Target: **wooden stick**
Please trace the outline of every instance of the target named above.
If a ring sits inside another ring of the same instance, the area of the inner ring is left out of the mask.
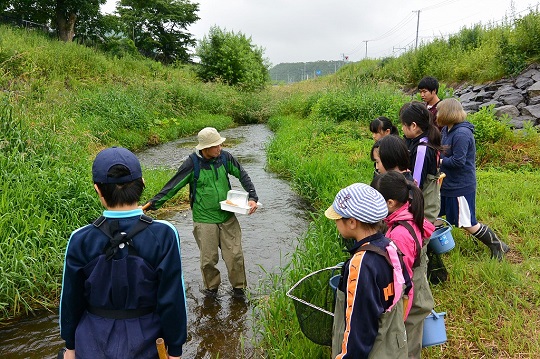
[[[159,359],[168,359],[168,356],[164,341],[164,339],[162,338],[158,338],[156,341],[156,345],[158,353]]]
[[[151,205],[150,201],[149,203],[148,201],[146,204],[142,206],[143,211],[146,211]]]

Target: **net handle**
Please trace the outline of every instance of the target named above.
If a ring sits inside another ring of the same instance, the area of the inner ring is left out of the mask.
[[[334,316],[334,313],[332,313],[324,309],[314,305],[304,300],[297,297],[290,293],[294,290],[294,289],[306,279],[323,271],[330,270],[334,270],[341,269],[341,266],[332,266],[334,267],[329,267],[318,270],[307,275],[302,278],[295,284],[286,292],[286,295],[290,298],[317,310],[321,311],[329,315]]]

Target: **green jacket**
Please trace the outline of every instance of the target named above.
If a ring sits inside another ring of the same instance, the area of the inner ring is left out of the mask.
[[[200,166],[199,178],[198,179],[195,200],[193,204],[193,221],[203,223],[222,223],[228,220],[234,213],[221,210],[219,202],[227,199],[227,193],[230,188],[228,173],[239,179],[242,186],[249,194],[249,200],[259,201],[256,193],[255,188],[249,176],[237,160],[230,153],[223,151],[226,161],[227,171],[219,159],[220,158],[208,160],[202,157],[198,151],[196,153]],[[153,210],[161,207],[166,201],[170,199],[181,189],[188,184],[192,184],[194,177],[194,167],[193,162],[189,156],[182,164],[176,173],[162,189],[159,193],[150,200],[152,204],[149,209]]]

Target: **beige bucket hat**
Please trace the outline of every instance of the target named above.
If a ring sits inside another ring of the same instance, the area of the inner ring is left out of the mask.
[[[216,129],[211,127],[206,127],[201,130],[198,134],[198,144],[196,147],[197,150],[200,150],[222,144],[226,139],[226,138],[220,136],[220,135]]]

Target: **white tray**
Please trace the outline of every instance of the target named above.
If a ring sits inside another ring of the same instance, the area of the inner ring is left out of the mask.
[[[222,210],[241,214],[248,214],[250,210],[250,207],[246,205],[247,206],[243,206],[231,204],[227,204],[225,200],[220,202],[221,208]]]

